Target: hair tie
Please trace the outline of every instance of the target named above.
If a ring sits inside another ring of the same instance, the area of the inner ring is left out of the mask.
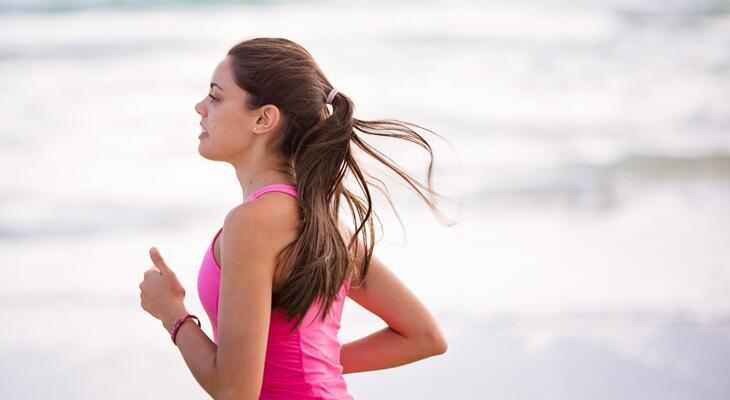
[[[326,104],[332,104],[332,99],[333,101],[334,97],[338,91],[339,90],[335,87],[333,87],[328,96],[326,102]]]

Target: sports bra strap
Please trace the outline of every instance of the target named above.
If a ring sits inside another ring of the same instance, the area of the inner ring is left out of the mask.
[[[291,195],[296,198],[298,193],[296,186],[284,184],[271,184],[263,187],[258,190],[246,199],[246,202],[255,199],[264,194],[270,192],[282,192]]]

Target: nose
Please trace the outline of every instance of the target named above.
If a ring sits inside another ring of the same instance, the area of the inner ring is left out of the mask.
[[[204,116],[205,109],[204,108],[204,100],[201,100],[201,101],[195,104],[194,108],[196,112],[202,116]]]

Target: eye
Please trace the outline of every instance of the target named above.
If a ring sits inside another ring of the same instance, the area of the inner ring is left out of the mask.
[[[210,94],[207,96],[209,97],[215,101],[218,101],[219,99],[215,97]]]

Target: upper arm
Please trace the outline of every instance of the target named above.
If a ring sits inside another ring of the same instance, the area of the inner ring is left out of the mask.
[[[351,286],[348,296],[357,303],[386,322],[390,328],[407,337],[422,337],[432,341],[445,351],[446,341],[436,321],[427,308],[407,286],[373,253],[368,266],[368,271],[364,281],[357,287]],[[365,249],[359,237],[357,243],[358,248],[356,262],[361,263]],[[347,243],[354,232],[340,223],[340,228],[344,235]]]
[[[216,370],[219,380],[219,387],[223,393],[235,394],[241,398],[258,398],[262,383],[270,319],[272,286],[274,271],[276,250],[272,244],[271,235],[275,234],[276,218],[271,219],[259,205],[254,204],[235,207],[226,217],[223,228],[223,237],[221,245],[221,258],[222,266],[218,318],[218,347],[216,353]]]

